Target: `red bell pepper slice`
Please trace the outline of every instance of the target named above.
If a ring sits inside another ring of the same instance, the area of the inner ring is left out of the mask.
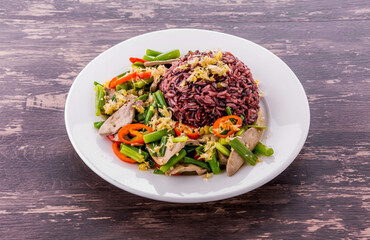
[[[139,58],[130,57],[129,59],[131,63],[139,62],[143,63],[148,62],[146,60]]]
[[[129,163],[137,163],[136,161],[130,158],[129,158],[120,152],[120,143],[118,142],[113,142],[112,147],[113,151],[118,158],[123,161]]]
[[[217,119],[212,128],[213,133],[217,136],[223,138],[225,138],[233,134],[238,131],[239,130],[237,130],[233,128],[232,130],[232,126],[235,125],[239,128],[240,128],[242,123],[242,119],[238,116],[234,115],[228,115],[230,116],[225,116],[218,119]],[[225,134],[223,134],[221,133],[225,131],[229,131]],[[231,121],[232,119],[236,120],[236,123]]]
[[[199,138],[199,135],[198,128],[185,124],[181,123],[181,124],[177,122],[175,126],[175,131],[177,136],[179,136],[183,133],[184,133],[190,138],[195,140]]]
[[[134,78],[135,78],[137,73],[135,72],[128,74],[122,77],[117,79],[117,77],[115,77],[110,81],[109,86],[110,88],[114,88],[118,85],[128,81]]]
[[[130,144],[144,144],[143,134],[136,130],[145,129],[150,132],[153,132],[152,128],[149,127],[143,124],[138,123],[136,124],[129,124],[121,128],[118,132],[118,137],[123,143]],[[127,136],[127,138],[129,134],[135,137],[133,139],[128,140],[124,137]]]

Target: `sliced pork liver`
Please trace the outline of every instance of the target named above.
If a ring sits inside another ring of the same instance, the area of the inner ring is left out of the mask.
[[[128,124],[132,123],[133,119],[134,119],[135,111],[133,107],[133,105],[135,101],[136,96],[131,96],[130,98],[129,96],[129,101],[118,110],[106,120],[99,130],[99,134],[103,136],[111,135],[117,133],[119,129]]]
[[[238,138],[248,149],[252,151],[258,142],[262,135],[262,130],[258,130],[255,128],[250,128],[239,137]],[[227,161],[226,168],[227,175],[230,176],[234,175],[240,168],[244,163],[245,162],[244,160],[236,151],[232,150],[229,157]]]

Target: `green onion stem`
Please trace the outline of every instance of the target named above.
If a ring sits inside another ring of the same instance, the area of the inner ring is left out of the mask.
[[[140,163],[144,161],[144,156],[141,154],[137,152],[133,149],[127,145],[123,143],[121,143],[121,147],[120,152],[126,156]]]
[[[221,153],[227,157],[229,157],[230,153],[230,151],[225,147],[218,142],[216,142],[216,149],[220,151]]]
[[[216,151],[214,151],[212,159],[209,161],[208,162],[209,165],[214,175],[215,174],[219,174],[221,172],[221,168],[220,170],[218,159],[217,161]]]
[[[173,166],[182,159],[186,156],[186,152],[185,149],[183,149],[176,155],[175,155],[169,159],[169,161],[165,164],[160,167],[160,170],[164,172],[166,172]]]
[[[271,156],[274,152],[274,150],[273,149],[268,147],[262,143],[260,142],[258,142],[254,149],[254,152],[262,154],[266,156]]]
[[[188,138],[187,136],[179,136],[181,137],[177,137],[173,138],[173,142],[175,143],[180,142],[185,142],[189,139]]]
[[[228,115],[232,115],[232,112],[230,107],[228,105],[226,108],[226,111]]]
[[[155,50],[149,49],[146,50],[146,55],[155,57],[161,54],[163,53]]]
[[[208,170],[208,171],[212,171],[211,170],[209,166],[206,162],[200,161],[189,157],[185,157],[183,161],[185,163],[189,164],[193,164],[201,167]]]
[[[94,127],[98,129],[103,125],[105,121],[97,121],[99,122],[94,122]]]
[[[237,138],[234,138],[229,144],[243,159],[249,163],[249,164],[254,165],[256,164],[257,158],[241,141]]]
[[[165,129],[158,131],[147,134],[143,136],[144,140],[145,143],[149,143],[154,142],[159,140],[164,136],[168,135],[169,133],[170,132],[166,129]]]

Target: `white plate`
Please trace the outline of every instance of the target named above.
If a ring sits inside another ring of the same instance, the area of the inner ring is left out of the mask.
[[[284,170],[297,156],[305,142],[308,133],[310,118],[308,101],[303,88],[298,79],[292,71],[282,60],[266,49],[250,41],[234,36],[218,32],[190,29],[173,29],[144,34],[122,42],[99,55],[84,68],[73,83],[67,98],[65,112],[65,121],[68,134],[75,149],[84,162],[96,173],[111,184],[134,194],[153,199],[171,202],[182,202],[187,203],[213,201],[232,197],[248,192],[270,181]],[[260,81],[260,89],[266,93],[262,101],[262,107],[266,113],[268,130],[264,134],[266,144],[273,147],[275,152],[273,156],[266,158],[255,166],[244,166],[232,177],[227,177],[225,172],[206,180],[199,176],[175,176],[171,177],[153,174],[149,171],[138,171],[138,165],[124,163],[117,158],[112,151],[110,141],[99,135],[93,126],[93,122],[99,120],[95,115],[93,81],[103,82],[127,70],[130,65],[128,57],[140,57],[144,55],[147,48],[162,50],[180,49],[182,56],[190,50],[198,50],[219,49],[230,52],[240,59],[250,68],[254,78]]]

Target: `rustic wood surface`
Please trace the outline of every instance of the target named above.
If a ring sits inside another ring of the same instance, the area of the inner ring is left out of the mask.
[[[23,1],[0,1],[0,239],[111,239],[115,238],[134,239],[268,239],[370,239],[370,195],[369,178],[370,142],[370,4],[369,0],[347,1],[235,1],[132,1],[55,0]],[[288,169],[271,182],[247,194],[221,201],[197,204],[172,204],[142,198],[121,190],[104,181],[88,168],[75,152],[68,138],[64,123],[64,109],[65,99],[72,82],[85,65],[101,52],[128,38],[151,31],[179,27],[208,29],[233,34],[253,41],[269,49],[285,61],[299,77],[308,95],[311,111],[311,126],[307,141],[300,154]]]

